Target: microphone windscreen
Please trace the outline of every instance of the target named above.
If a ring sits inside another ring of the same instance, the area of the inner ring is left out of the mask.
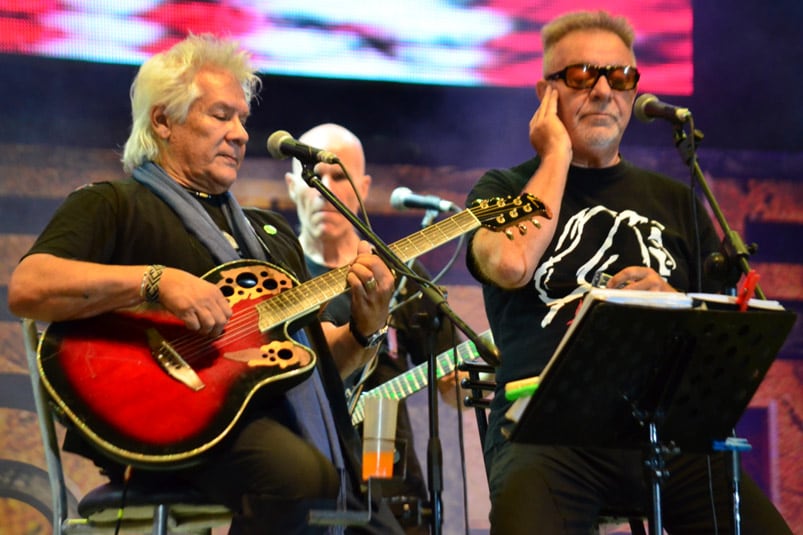
[[[406,210],[405,202],[406,198],[412,193],[411,189],[406,187],[397,187],[392,191],[390,198],[390,203],[393,208],[399,210]]]
[[[646,109],[648,105],[652,102],[658,101],[658,98],[652,94],[645,93],[639,96],[634,103],[634,113],[637,119],[646,123],[652,122],[655,118],[648,116]]]
[[[289,156],[282,151],[282,145],[284,141],[288,139],[293,140],[292,136],[287,131],[279,130],[270,135],[267,141],[267,148],[271,156],[276,159],[284,159]]]

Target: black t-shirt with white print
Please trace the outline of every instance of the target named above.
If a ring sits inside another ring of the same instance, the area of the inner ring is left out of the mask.
[[[506,382],[539,374],[549,360],[597,272],[613,274],[628,266],[641,265],[651,267],[679,291],[696,291],[695,282],[698,259],[690,189],[685,185],[664,175],[638,168],[623,159],[615,166],[599,169],[570,167],[556,232],[531,281],[519,289],[505,290],[491,284],[483,283],[483,293],[487,317],[502,358],[496,377],[498,385],[492,408],[490,446],[502,438],[498,430],[509,403],[504,399],[503,390]],[[539,160],[534,158],[511,169],[487,171],[469,194],[468,201],[518,195],[537,168]],[[719,240],[709,217],[698,201],[701,259],[719,248]],[[467,262],[472,273],[483,282],[473,260],[469,255]],[[716,291],[715,287],[704,285],[703,291]]]

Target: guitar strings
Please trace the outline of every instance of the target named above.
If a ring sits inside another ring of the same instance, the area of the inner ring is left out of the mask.
[[[264,317],[273,318],[281,317],[282,313],[291,319],[314,307],[310,306],[304,307],[305,298],[315,295],[319,305],[347,290],[345,283],[341,288],[338,283],[344,280],[348,266],[343,266],[312,279],[302,284],[278,293],[248,309],[234,312],[222,334],[214,338],[205,337],[189,331],[171,340],[165,340],[186,362],[201,360],[210,351],[214,351],[216,343],[220,348],[239,343],[253,334],[255,324],[257,332],[261,332],[260,322]],[[473,229],[477,219],[469,209],[462,213],[401,240],[391,245],[396,252],[408,257],[413,257],[430,249],[434,242],[442,242],[444,238],[451,238],[454,231],[446,231],[446,225],[460,229],[467,225]],[[278,326],[281,322],[268,320],[269,326]],[[286,314],[288,309],[296,314]],[[432,240],[434,236],[439,236],[439,240]],[[256,318],[252,318],[252,311]]]
[[[287,316],[292,318],[314,307],[304,307],[304,297],[315,295],[319,303],[328,301],[346,290],[345,284],[341,288],[339,283],[344,280],[348,266],[343,266],[312,279],[300,285],[286,290],[270,297],[268,301],[259,302],[254,308],[259,308],[256,323],[259,331],[259,321],[263,316],[259,312],[276,312],[271,317],[278,317],[289,309],[296,312]],[[185,360],[197,360],[201,358],[193,353],[200,352],[217,342],[236,343],[251,335],[254,323],[249,314],[239,314],[235,313],[229,321],[223,334],[211,339],[189,332],[182,335],[168,342],[179,354],[189,353]],[[454,230],[447,232],[445,226],[460,228],[467,223],[460,224],[457,219],[465,219],[473,228],[476,218],[468,210],[442,222],[438,225],[426,228],[415,235],[403,239],[395,243],[393,247],[407,256],[412,257],[431,248],[434,242],[442,242],[444,238],[453,237]],[[439,236],[440,240],[433,240],[430,236]],[[329,298],[321,299],[321,295]],[[301,298],[294,300],[297,296]]]

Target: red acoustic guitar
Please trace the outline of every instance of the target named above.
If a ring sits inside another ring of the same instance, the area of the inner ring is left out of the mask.
[[[257,394],[278,395],[307,378],[315,366],[315,356],[310,349],[293,341],[288,334],[293,323],[345,291],[347,267],[336,269],[301,284],[282,269],[257,260],[225,263],[203,277],[219,286],[234,310],[224,333],[215,339],[189,332],[178,319],[165,311],[113,312],[82,320],[54,323],[43,332],[38,351],[39,370],[47,391],[71,424],[102,451],[125,464],[155,468],[190,464],[225,438],[241,416],[249,401]],[[392,250],[405,262],[482,225],[498,231],[517,222],[522,233],[525,218],[551,217],[548,208],[535,197],[524,195],[517,197],[484,201],[390,245]]]

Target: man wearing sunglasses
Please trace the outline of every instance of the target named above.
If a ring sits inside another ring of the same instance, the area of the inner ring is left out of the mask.
[[[552,211],[552,217],[511,238],[481,228],[472,236],[467,261],[470,271],[482,284],[487,317],[502,356],[485,445],[491,500],[491,533],[507,535],[520,533],[589,534],[601,511],[627,508],[650,512],[650,490],[640,451],[521,444],[504,438],[511,424],[504,416],[511,403],[504,396],[506,383],[540,374],[572,320],[582,297],[593,285],[664,292],[719,291],[719,285],[711,281],[696,282],[698,261],[719,248],[718,236],[698,202],[699,228],[696,233],[689,187],[665,176],[632,165],[620,153],[620,142],[630,119],[640,77],[633,48],[634,33],[627,20],[601,12],[576,12],[559,17],[542,28],[544,76],[535,87],[541,103],[529,122],[529,138],[537,156],[512,168],[487,171],[470,192],[468,201],[529,193],[541,198]],[[734,532],[728,456],[684,453],[668,460],[668,477],[662,483],[662,519],[669,534]],[[791,533],[782,518],[750,478],[741,475],[741,527],[743,533]],[[612,339],[599,341],[600,345],[617,343]]]

